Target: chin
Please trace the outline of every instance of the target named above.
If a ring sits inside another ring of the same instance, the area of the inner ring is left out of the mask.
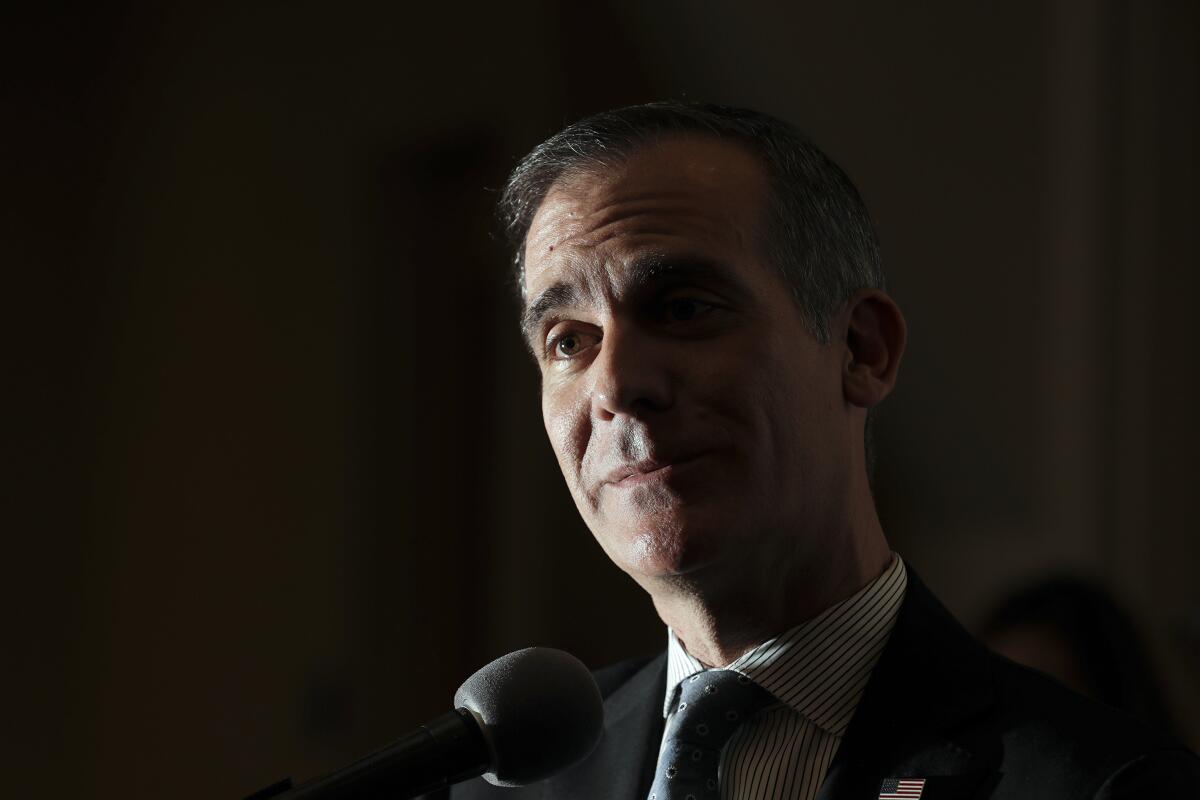
[[[637,581],[685,575],[710,562],[737,536],[738,530],[747,523],[744,504],[732,502],[729,492],[714,491],[714,487],[684,494],[668,486],[655,485],[603,496],[597,504],[589,508],[579,505],[593,534],[612,561]]]
[[[616,564],[637,580],[660,578],[684,575],[710,562],[720,542],[717,530],[709,525],[672,516],[671,518],[641,519],[608,532],[609,553]]]

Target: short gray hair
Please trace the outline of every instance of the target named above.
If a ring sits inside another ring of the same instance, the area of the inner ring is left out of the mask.
[[[628,156],[639,146],[667,136],[696,134],[738,143],[759,158],[766,169],[771,188],[766,239],[767,255],[786,279],[809,330],[822,345],[830,342],[829,320],[856,291],[865,288],[886,289],[877,237],[864,201],[846,173],[806,137],[788,123],[756,111],[709,104],[666,101],[601,112],[570,125],[532,150],[513,170],[502,193],[498,208],[502,228],[513,248],[514,277],[519,291],[524,292],[525,240],[537,210],[553,185],[568,175],[606,168]],[[873,416],[868,412],[865,436],[868,474],[874,474]]]

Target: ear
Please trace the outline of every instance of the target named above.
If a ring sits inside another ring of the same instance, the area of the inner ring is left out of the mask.
[[[896,381],[899,365],[905,348],[907,332],[906,323],[898,305],[884,292],[874,289],[863,289],[854,294],[839,316],[840,327],[836,329],[843,334],[843,381],[844,395],[848,403],[865,409],[873,407],[891,393]]]

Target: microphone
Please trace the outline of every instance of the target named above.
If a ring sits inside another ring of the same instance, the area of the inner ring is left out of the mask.
[[[532,647],[509,653],[478,670],[461,685],[454,697],[455,710],[438,717],[391,744],[335,772],[292,789],[290,779],[257,792],[245,800],[377,800],[412,797],[480,775],[496,786],[518,786],[544,779],[586,758],[598,743],[603,727],[602,698],[593,676],[577,658],[561,650]]]

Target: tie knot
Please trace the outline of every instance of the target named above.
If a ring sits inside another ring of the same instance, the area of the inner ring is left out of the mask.
[[[760,710],[776,701],[771,694],[748,678],[730,670],[710,670],[690,676],[680,684],[680,696],[660,756],[655,779],[649,796],[649,800],[718,800],[720,751],[739,726]]]
[[[695,742],[713,748],[720,748],[741,723],[775,701],[773,696],[749,678],[731,670],[709,670],[692,676],[682,681],[680,696],[672,727],[672,736],[682,740]]]

